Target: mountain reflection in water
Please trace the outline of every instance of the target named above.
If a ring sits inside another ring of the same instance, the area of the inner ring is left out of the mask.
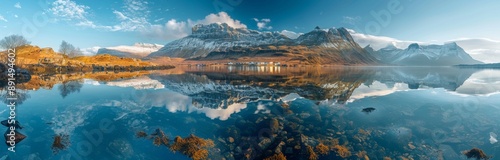
[[[63,75],[33,75],[31,81],[21,84],[17,87],[22,97],[18,119],[24,126],[23,133],[28,136],[18,147],[15,155],[6,152],[6,148],[1,152],[17,159],[39,158],[44,159],[64,159],[70,157],[89,159],[100,157],[107,159],[187,159],[185,155],[169,152],[168,148],[156,147],[148,140],[135,138],[136,132],[143,131],[150,133],[159,128],[171,139],[178,135],[184,138],[190,134],[215,141],[215,147],[210,149],[210,159],[261,159],[281,154],[290,159],[305,159],[316,156],[320,159],[356,159],[360,158],[381,159],[388,157],[395,159],[407,158],[420,159],[465,159],[461,152],[476,146],[494,157],[500,155],[498,143],[490,143],[490,133],[499,134],[500,90],[500,70],[480,70],[449,67],[312,67],[209,66],[180,68],[165,71],[79,74]],[[54,140],[54,135],[68,135],[72,145],[54,155],[50,147]],[[102,123],[111,122],[110,131],[102,132]],[[6,98],[5,88],[1,93]]]

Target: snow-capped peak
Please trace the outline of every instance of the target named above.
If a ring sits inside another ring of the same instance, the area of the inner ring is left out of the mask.
[[[403,65],[417,65],[446,66],[462,64],[478,64],[483,62],[478,61],[474,59],[459,46],[453,42],[440,45],[420,45],[416,43],[410,44],[407,49],[404,50],[395,55],[393,59],[390,63],[394,64]]]
[[[137,42],[139,43],[135,43],[133,46],[137,47],[148,48],[158,48],[158,49],[164,46],[165,45],[157,44],[143,43]]]
[[[387,46],[383,48],[379,49],[382,50],[395,50],[400,49],[396,47],[395,42],[390,42],[392,43],[387,44]]]
[[[421,49],[420,45],[417,43],[413,43],[409,45],[407,49],[408,50],[416,50]]]
[[[159,44],[139,43],[135,43],[135,44],[131,46],[123,45],[111,47],[107,47],[101,48],[97,51],[97,54],[108,54],[125,57],[138,58],[142,58],[148,55],[153,52],[157,51],[164,46]]]

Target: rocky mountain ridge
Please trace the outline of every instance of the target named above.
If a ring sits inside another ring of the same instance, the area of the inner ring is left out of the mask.
[[[373,50],[370,46],[363,48],[373,56],[386,64],[393,65],[418,66],[449,66],[463,64],[481,64],[483,63],[474,59],[459,46],[453,42],[440,45],[421,45],[417,43],[410,44],[406,49],[400,49],[391,44],[386,47],[381,49],[377,51]]]
[[[307,62],[313,64],[378,64],[377,60],[370,55],[357,44],[345,28],[339,28],[321,29],[317,27],[312,31],[302,35],[295,39],[291,39],[278,32],[262,32],[241,28],[233,28],[224,23],[220,24],[215,23],[207,25],[197,25],[192,28],[192,34],[184,38],[169,43],[156,52],[151,53],[148,57],[150,58],[166,56],[171,57],[206,59],[217,59],[249,57],[289,57]]]

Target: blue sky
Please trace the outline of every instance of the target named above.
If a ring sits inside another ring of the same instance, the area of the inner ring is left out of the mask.
[[[149,1],[135,0],[110,0],[96,1],[74,0],[0,0],[0,38],[13,34],[22,34],[36,45],[57,48],[63,39],[81,48],[87,48],[98,46],[130,45],[136,42],[140,42],[164,44],[190,34],[190,27],[197,23],[227,22],[236,27],[246,27],[250,29],[266,31],[281,31],[286,30],[298,33],[304,33],[312,30],[316,25],[322,28],[339,27],[347,27],[360,34],[389,37],[403,41],[430,42],[441,43],[452,40],[462,39],[484,39],[496,42],[500,39],[500,19],[497,18],[500,13],[500,1],[488,0],[479,1],[457,0],[388,0],[384,1],[346,0],[319,0],[315,1],[299,0],[153,0]]]

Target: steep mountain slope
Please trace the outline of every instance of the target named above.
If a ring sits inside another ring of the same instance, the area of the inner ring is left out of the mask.
[[[140,43],[136,43],[132,46],[125,46],[125,45],[113,47],[109,47],[101,48],[98,50],[97,54],[108,54],[121,57],[138,58],[142,58],[147,56],[151,53],[157,51],[164,46],[162,45],[154,44]]]
[[[205,25],[197,25],[193,27],[192,35],[186,37],[167,44],[161,49],[149,55],[149,58],[165,56],[187,58],[202,60],[229,59],[238,59],[244,57],[288,57],[292,59],[306,62],[310,64],[377,64],[378,61],[356,43],[345,28],[320,29],[319,27],[308,33],[302,35],[295,39],[291,39],[278,32],[260,32],[243,28],[233,28],[224,23],[218,24],[214,24]]]
[[[188,58],[203,57],[208,56],[208,53],[215,51],[226,51],[234,47],[246,47],[270,44],[290,40],[289,38],[277,32],[262,32],[240,28],[233,28],[224,23],[220,24],[215,23],[207,25],[195,25],[192,29],[192,34],[186,37],[169,43],[156,52],[154,52],[148,57],[155,57],[162,56]]]
[[[373,49],[368,46],[364,48],[372,55],[379,60],[387,64],[395,65],[416,66],[448,66],[462,64],[481,64],[483,63],[474,59],[459,46],[455,43],[449,43],[442,45],[421,45],[414,43],[409,45],[407,49],[400,49],[390,45],[377,51],[372,51]]]
[[[378,60],[380,60],[380,61],[388,64],[392,63],[393,60],[397,58],[395,56],[400,52],[404,50],[402,49],[397,48],[394,44],[389,44],[387,46],[376,51],[368,45],[364,49],[368,52]]]

